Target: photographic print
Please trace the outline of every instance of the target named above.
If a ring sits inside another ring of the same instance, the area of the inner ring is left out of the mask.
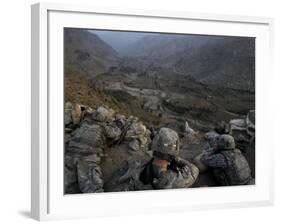
[[[64,194],[134,191],[207,187],[220,187],[250,185],[255,185],[255,37],[224,36],[101,30],[74,28],[64,28]]]

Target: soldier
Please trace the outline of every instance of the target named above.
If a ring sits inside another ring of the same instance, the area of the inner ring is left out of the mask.
[[[151,132],[146,127],[141,121],[139,121],[137,117],[130,116],[127,120],[124,115],[116,115],[114,123],[122,130],[122,133],[119,140],[115,143],[119,144],[123,142],[123,143],[127,144],[132,152],[136,152],[140,150],[144,151],[148,150],[148,146],[150,143]]]
[[[184,188],[191,187],[197,178],[199,173],[198,168],[190,162],[183,159],[179,158],[179,153],[180,145],[179,138],[177,133],[171,129],[167,128],[161,128],[158,133],[153,140],[152,145],[153,155],[153,159],[147,164],[143,170],[140,175],[140,179],[145,185],[149,184],[152,185],[153,189],[163,189]]]
[[[113,120],[114,111],[101,107],[99,107],[96,111],[86,114],[84,119],[81,123],[79,128],[74,131],[73,136],[68,143],[66,148],[65,159],[65,193],[84,193],[103,192],[103,180],[100,165],[101,160],[104,155],[104,150],[109,142],[113,142],[118,140],[121,134],[121,130],[116,125]]]
[[[218,183],[223,186],[243,185],[254,184],[254,180],[251,176],[251,171],[249,165],[247,161],[241,152],[241,151],[235,148],[235,143],[234,138],[230,135],[224,134],[219,136],[217,140],[217,144],[212,148],[207,150],[202,154],[200,158],[200,162],[204,165],[212,169],[215,178]]]
[[[142,122],[138,121],[138,119],[130,118],[129,119],[128,123],[130,123],[128,127],[128,129],[125,134],[124,140],[128,143],[129,148],[134,151],[143,150],[147,150],[146,146],[148,146],[150,142],[150,137],[151,133]]]

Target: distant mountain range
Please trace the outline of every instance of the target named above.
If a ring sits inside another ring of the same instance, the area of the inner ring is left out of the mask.
[[[180,73],[194,77],[196,81],[201,82],[205,84],[237,89],[255,91],[255,43],[254,38],[242,37],[209,36],[191,35],[167,35],[149,36],[143,38],[129,48],[127,52],[127,65],[138,66],[138,63],[141,64],[143,70],[154,67],[167,68],[177,73]]]
[[[66,66],[72,66],[86,74],[90,76],[94,76],[101,73],[106,72],[109,68],[113,66],[117,66],[119,62],[119,58],[118,54],[115,50],[96,35],[88,31],[83,29],[69,28],[65,28],[64,33],[64,58]]]
[[[130,47],[131,46],[135,46],[133,45],[144,37],[147,36],[158,35],[153,33],[136,32],[118,31],[98,30],[90,30],[90,32],[97,35],[104,41],[109,45],[113,47],[118,53],[120,56],[124,56]]]
[[[122,52],[117,52],[112,46],[117,44],[109,45],[110,41],[114,39],[114,35],[120,34],[120,32],[111,32],[107,35],[97,34],[84,29],[65,28],[64,34],[65,54],[65,65],[70,66],[74,66],[84,73],[91,77],[108,71],[110,67],[130,66],[140,72],[152,70],[156,68],[173,74],[176,80],[177,74],[193,77],[197,81],[207,85],[211,85],[219,87],[230,88],[255,92],[255,42],[254,38],[246,37],[233,37],[217,36],[195,35],[157,34],[149,35],[132,35],[135,33],[122,32],[122,39],[126,39],[127,34],[131,38],[126,47],[122,46]],[[106,41],[102,40],[103,36],[107,37]],[[137,41],[132,41],[134,36]]]

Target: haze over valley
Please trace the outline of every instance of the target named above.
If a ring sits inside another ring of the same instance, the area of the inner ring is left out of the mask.
[[[149,125],[157,125],[180,126],[181,121],[187,120],[194,127],[200,130],[207,130],[211,128],[217,123],[223,120],[225,121],[242,116],[255,107],[255,38],[191,35],[167,34],[132,32],[99,31],[67,28],[65,32],[65,61],[66,99],[73,101],[81,100],[86,104],[95,108],[100,104],[104,104],[114,108],[125,114],[131,114],[141,118]],[[77,89],[81,92],[81,96],[72,93]]]
[[[127,117],[136,116],[152,133],[162,127],[170,128],[176,131],[180,137],[181,145],[180,156],[185,159],[192,160],[210,146],[206,137],[210,133],[229,133],[230,126],[236,128],[237,133],[234,137],[238,147],[242,149],[251,148],[244,152],[251,168],[253,177],[255,176],[255,145],[254,141],[255,105],[255,39],[251,37],[236,37],[196,35],[113,31],[64,28],[64,62],[65,102],[88,106],[95,110],[100,106],[113,109],[117,114]],[[118,144],[117,148],[107,149],[107,156],[102,164],[105,180],[111,180],[111,169],[116,168],[118,162],[124,161],[134,157],[133,153],[127,158],[120,159],[120,152],[122,146]],[[201,175],[195,186],[216,186],[211,172]]]

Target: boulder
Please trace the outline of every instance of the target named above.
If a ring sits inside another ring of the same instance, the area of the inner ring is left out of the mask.
[[[108,122],[112,121],[115,113],[115,111],[111,109],[108,109],[104,107],[98,107],[98,109],[92,113],[92,119],[100,122]]]
[[[72,123],[72,117],[71,113],[73,106],[70,102],[66,102],[65,104],[64,113],[64,122],[65,126],[67,126]]]
[[[244,151],[248,149],[250,144],[252,143],[255,137],[255,111],[251,109],[245,118],[241,119],[234,119],[230,121],[230,129],[229,133],[234,137],[236,144],[236,146],[240,149]]]
[[[71,112],[72,120],[72,121],[74,125],[78,125],[80,123],[81,119],[82,112],[81,110],[81,106],[79,104],[75,104]]]
[[[247,114],[246,121],[247,130],[246,128],[247,133],[251,136],[254,136],[255,134],[255,112],[256,111],[252,110]]]
[[[191,136],[195,134],[195,131],[191,128],[190,128],[188,123],[189,122],[185,121],[185,132],[187,135],[191,135]]]

